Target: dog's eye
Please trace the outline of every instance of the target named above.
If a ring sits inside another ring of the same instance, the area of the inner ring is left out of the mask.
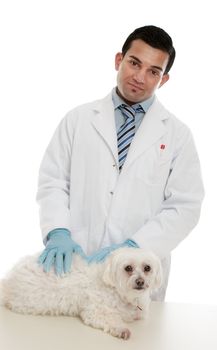
[[[130,265],[129,265],[125,267],[125,271],[130,272],[134,271],[133,270],[132,266]]]
[[[151,270],[151,266],[147,265],[145,265],[144,270],[145,272],[149,272]]]

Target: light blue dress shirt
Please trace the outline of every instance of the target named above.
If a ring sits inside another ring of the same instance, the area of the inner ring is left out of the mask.
[[[117,94],[116,89],[115,87],[112,91],[112,98],[114,106],[115,114],[115,121],[117,133],[120,128],[125,122],[126,118],[118,107],[122,104],[126,104],[126,102]],[[137,131],[143,119],[145,114],[153,102],[154,98],[154,96],[153,96],[148,99],[144,101],[139,103],[143,108],[144,112],[138,113],[136,113],[135,120],[135,131]]]

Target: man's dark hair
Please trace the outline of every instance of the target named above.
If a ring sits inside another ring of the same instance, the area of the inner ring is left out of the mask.
[[[124,57],[126,53],[130,48],[132,43],[132,41],[140,39],[152,47],[155,48],[159,49],[169,54],[169,58],[164,74],[167,74],[171,68],[173,64],[175,57],[175,48],[173,47],[173,43],[171,37],[162,29],[158,27],[151,25],[147,25],[149,26],[144,26],[136,29],[128,36],[122,48],[122,53]]]

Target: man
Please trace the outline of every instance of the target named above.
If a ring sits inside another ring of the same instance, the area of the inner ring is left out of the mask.
[[[117,71],[117,87],[104,99],[80,106],[67,114],[58,127],[48,147],[41,165],[39,177],[39,186],[37,198],[40,206],[41,226],[44,241],[46,248],[38,261],[44,265],[44,270],[49,271],[53,263],[58,274],[69,271],[73,254],[78,253],[85,257],[87,253],[89,262],[104,260],[111,251],[121,246],[140,247],[154,252],[161,258],[164,271],[164,285],[153,297],[154,300],[164,300],[170,267],[170,253],[188,234],[198,222],[201,204],[204,194],[199,161],[191,133],[187,127],[161,105],[154,93],[169,80],[169,71],[174,61],[175,51],[171,38],[163,29],[153,26],[146,26],[137,29],[129,36],[123,46],[122,51],[116,54],[115,67]]]

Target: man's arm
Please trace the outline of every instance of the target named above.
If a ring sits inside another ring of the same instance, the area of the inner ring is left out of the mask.
[[[69,130],[68,119],[65,117],[56,130],[47,148],[40,167],[38,185],[37,199],[40,209],[40,223],[44,242],[46,243],[48,233],[54,229],[59,228],[64,228],[70,230],[69,198],[70,192],[70,165],[73,130]]]
[[[40,220],[43,239],[46,247],[40,256],[38,262],[43,265],[44,271],[48,273],[53,265],[58,276],[71,270],[72,256],[75,253],[81,255],[84,259],[86,257],[82,249],[71,237],[71,231],[69,207],[70,197],[70,180],[71,154],[73,135],[73,130],[72,126],[70,127],[67,115],[59,125],[46,151],[40,168],[39,177],[39,182],[37,198],[40,208]]]

